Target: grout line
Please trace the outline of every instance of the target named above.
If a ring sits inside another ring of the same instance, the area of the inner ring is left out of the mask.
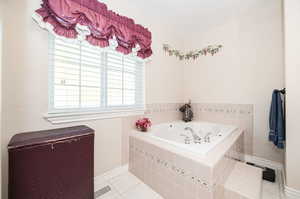
[[[110,182],[110,183],[116,190],[120,195],[122,195],[126,193],[130,190],[143,183],[143,182],[139,180],[138,183],[135,184],[131,186],[126,190],[125,189],[124,193],[121,193],[118,189],[116,185],[114,185],[114,182],[112,180],[117,178],[118,176],[114,177],[107,180]],[[133,175],[128,171],[127,171],[123,172],[123,173],[119,175],[119,177],[122,175]]]
[[[130,173],[127,168],[128,166],[126,165],[122,167],[116,169],[117,172],[118,170],[122,172],[118,172],[118,174],[117,175],[109,176],[109,174],[110,175],[109,171],[108,170],[108,174],[104,175],[104,178],[106,175],[106,177],[108,176],[110,177],[105,179],[107,180],[106,181],[110,184],[109,185],[113,187],[119,197],[120,196],[122,199],[122,195],[123,196],[129,191],[137,187],[139,185],[143,183],[139,180],[137,184],[134,184],[134,185],[130,187],[122,193],[118,190],[117,186],[114,184],[113,180],[114,180],[123,175],[134,175]]]
[[[112,181],[112,179],[116,179],[115,178],[119,177],[125,173],[127,172],[125,171],[126,172],[122,171],[123,172],[118,174],[118,175],[111,177],[108,179],[107,180],[116,191],[119,196],[122,196],[121,192],[119,192],[119,191]]]
[[[111,185],[115,190],[118,195],[121,196],[122,196],[121,192],[119,192],[119,191],[114,184],[109,181]]]

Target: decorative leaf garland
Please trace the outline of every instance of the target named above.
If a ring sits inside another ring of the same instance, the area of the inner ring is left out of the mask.
[[[163,45],[163,50],[171,56],[175,56],[181,60],[185,59],[186,60],[192,59],[194,60],[198,58],[200,56],[206,56],[209,54],[213,55],[212,56],[220,51],[220,49],[224,46],[220,45],[210,45],[205,48],[204,48],[200,50],[191,51],[187,53],[184,53],[178,50],[174,49],[171,48],[170,45],[166,44]]]

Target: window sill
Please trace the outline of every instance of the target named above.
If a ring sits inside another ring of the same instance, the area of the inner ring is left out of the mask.
[[[128,111],[124,111],[104,112],[82,112],[62,113],[47,113],[44,117],[46,120],[53,124],[59,124],[75,122],[86,121],[98,120],[105,119],[118,118],[131,116],[142,115],[144,114],[144,110],[126,110]]]

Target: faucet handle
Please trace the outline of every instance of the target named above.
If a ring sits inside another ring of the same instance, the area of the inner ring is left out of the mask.
[[[196,139],[194,139],[194,143],[197,144],[201,144],[201,138],[200,137]]]
[[[209,134],[204,137],[204,141],[207,143],[210,143],[210,138]]]
[[[190,138],[186,137],[184,140],[185,144],[190,144],[190,140],[191,142]]]
[[[185,144],[190,144],[191,139],[189,138],[190,137],[184,134],[180,134],[180,136],[186,137],[184,139]]]

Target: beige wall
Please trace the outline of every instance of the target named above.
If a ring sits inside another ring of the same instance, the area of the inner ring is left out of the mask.
[[[300,0],[285,0],[284,6],[285,40],[285,67],[286,73],[285,77],[286,81],[287,97],[286,95],[287,105],[287,124],[286,157],[286,178],[287,186],[300,191],[300,171],[299,173],[300,163],[299,143],[300,137],[300,129],[299,125],[300,105],[299,101],[300,97],[300,88],[299,90],[300,80],[299,76],[300,74],[300,58],[299,54],[300,50],[300,41],[299,37],[300,33],[300,28],[299,24],[300,18]]]
[[[9,140],[14,134],[19,132],[60,127],[62,125],[52,125],[43,119],[43,114],[47,113],[48,97],[48,33],[40,28],[31,18],[32,13],[41,5],[39,0],[22,1],[18,0],[4,0],[6,8],[5,10],[3,54],[3,130],[2,149],[3,199],[6,199],[7,181],[7,152],[6,147]],[[119,0],[108,4],[109,7],[125,15],[136,18],[138,22],[148,27],[153,33],[153,44],[154,54],[151,62],[146,65],[146,103],[165,102],[175,102],[182,101],[182,75],[181,67],[176,60],[165,56],[162,51],[162,41],[167,39],[177,41],[174,35],[167,34],[167,31],[161,31],[166,27],[156,21],[152,21],[151,18],[139,9],[131,6],[135,4]],[[121,118],[102,120],[68,124],[62,126],[86,124],[96,130],[95,151],[95,175],[99,175],[106,171],[115,167],[121,165],[122,120]],[[12,15],[12,9],[15,13]]]
[[[211,18],[216,18],[220,19],[213,23],[209,23],[204,26],[199,25],[192,31],[194,34],[189,33],[189,39],[185,41],[186,46],[186,50],[197,49],[209,44],[222,44],[224,47],[221,52],[213,57],[202,57],[195,61],[190,61],[185,64],[184,69],[184,92],[185,100],[192,99],[193,102],[214,103],[254,104],[254,134],[253,151],[254,155],[271,160],[281,162],[283,158],[283,153],[275,148],[268,140],[268,117],[272,90],[276,88],[282,88],[284,84],[283,51],[282,10],[281,0],[245,0],[231,7],[231,10],[224,9],[220,12],[216,12]]]

